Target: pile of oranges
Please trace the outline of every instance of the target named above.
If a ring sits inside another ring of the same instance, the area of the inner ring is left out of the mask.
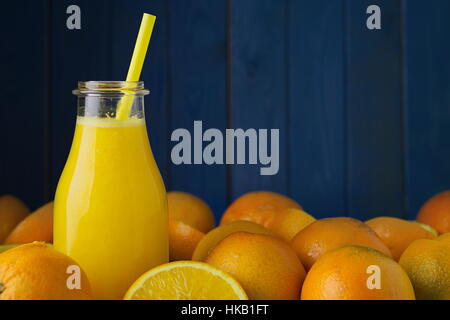
[[[92,299],[91,287],[87,286],[80,290],[68,290],[66,285],[67,275],[66,271],[69,266],[77,265],[75,261],[51,248],[50,244],[53,240],[53,203],[51,202],[31,213],[28,207],[20,200],[10,195],[0,196],[0,244],[4,244],[0,248],[0,262],[0,300],[18,299],[23,300],[59,300],[74,299],[79,300]],[[81,275],[82,281],[88,283],[86,276],[82,271]],[[19,243],[24,245],[16,247]]]
[[[218,227],[213,228],[213,214],[203,201],[189,194],[177,192],[169,193],[169,217],[179,225],[170,229],[171,259],[201,261],[228,273],[240,283],[250,299],[285,299],[326,300],[335,299],[368,300],[391,299],[400,300],[423,299],[450,299],[450,191],[439,194],[428,201],[422,208],[415,222],[392,217],[379,217],[364,222],[348,217],[317,219],[304,211],[298,203],[288,197],[272,192],[261,191],[246,194],[235,200],[225,211]],[[195,209],[184,205],[186,198],[191,198],[190,205],[198,204]],[[191,218],[195,223],[186,219],[188,212],[196,212]],[[206,221],[200,230],[198,220]]]
[[[149,271],[149,277],[176,267],[198,269],[204,278],[210,273],[217,274],[238,291],[237,297],[253,299],[310,300],[375,300],[450,299],[450,191],[440,193],[424,204],[415,222],[391,217],[378,217],[364,222],[347,217],[316,219],[305,211],[296,201],[280,194],[265,191],[247,193],[236,200],[226,209],[217,227],[211,208],[201,199],[185,192],[168,192],[170,266],[154,268],[163,271]],[[0,299],[93,299],[90,287],[86,286],[81,290],[66,290],[66,269],[77,262],[51,248],[53,221],[53,206],[50,202],[32,213],[20,200],[11,196],[1,196],[0,201],[0,245],[0,287]],[[184,281],[184,285],[193,286],[185,290],[191,292],[199,291],[199,281]],[[25,244],[11,249],[10,245]],[[161,292],[160,297],[172,295]],[[171,290],[167,283],[163,290]],[[172,275],[167,281],[175,281]],[[81,277],[87,277],[81,270]]]

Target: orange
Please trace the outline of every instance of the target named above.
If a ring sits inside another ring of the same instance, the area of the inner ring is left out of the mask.
[[[414,300],[415,298],[413,287],[407,275],[397,262],[376,250],[370,248],[358,246],[344,246],[324,254],[313,266],[306,277],[301,296],[302,300]]]
[[[246,232],[253,233],[270,235],[271,234],[267,229],[260,225],[252,222],[246,221],[235,221],[222,225],[212,230],[203,237],[196,247],[194,252],[192,256],[192,260],[199,261],[204,261],[210,252],[218,243],[229,235],[236,232]]]
[[[215,226],[215,221],[213,213],[207,203],[201,199],[191,194],[183,192],[173,191],[167,193],[168,203],[168,210],[169,218],[180,221],[204,233],[209,231]]]
[[[450,232],[450,190],[442,192],[436,195],[430,199],[423,205],[418,214],[417,219],[420,222],[429,225],[435,229],[440,233]]]
[[[274,217],[273,221],[269,227],[271,231],[275,234],[288,241],[292,240],[292,239],[296,234],[315,221],[316,219],[304,211],[300,209],[294,208],[286,209],[281,211]]]
[[[421,239],[432,239],[436,237],[433,233],[420,226],[419,224],[401,219],[392,217],[379,217],[366,221],[366,224],[374,230],[381,239],[388,247],[392,255],[392,258],[397,261],[403,252],[414,240]]]
[[[439,235],[438,233],[434,228],[429,225],[416,221],[410,221],[413,223],[418,225],[431,233],[436,237]]]
[[[0,245],[0,253],[2,253],[13,248],[17,247],[19,245]]]
[[[33,243],[17,247],[0,254],[0,300],[81,300],[92,299],[92,294],[90,285],[86,276],[77,263],[67,256],[57,251],[42,243]],[[69,290],[69,285],[72,286]]]
[[[19,222],[23,220],[30,212],[28,208],[22,201],[15,197],[11,195],[4,195],[0,197],[0,245]]]
[[[436,240],[449,244],[450,244],[450,232],[446,233],[445,233],[436,238]]]
[[[229,223],[229,222],[237,220],[244,220],[254,222],[260,224],[269,229],[275,217],[279,211],[290,208],[294,208],[301,209],[301,206],[293,200],[287,197],[277,193],[266,191],[259,191],[245,194],[237,199],[227,208],[222,217],[221,224]]]
[[[205,262],[229,274],[237,280],[242,286],[250,299],[286,300],[299,299],[301,288],[305,275],[305,271],[300,261],[295,253],[285,241],[271,236],[244,232],[235,232],[224,239],[211,251]]]
[[[238,282],[229,275],[220,270],[205,263],[189,261],[178,261],[164,264],[150,270],[140,277],[130,288],[125,295],[124,300],[248,300],[246,293]]]
[[[49,202],[28,216],[16,226],[14,230],[10,234],[5,241],[5,244],[19,244],[30,243],[34,241],[40,241],[52,243],[53,239],[53,202]]]
[[[195,249],[199,241],[204,237],[203,233],[192,227],[177,220],[169,219],[169,257],[170,261],[183,260],[190,260]]]
[[[331,250],[347,245],[357,245],[369,247],[377,250],[389,256],[391,255],[388,248],[370,227],[358,220],[346,217],[329,218],[318,220],[314,222],[299,232],[291,241],[291,245],[294,249],[307,270],[309,270],[321,255]]]
[[[425,239],[421,239],[413,242],[404,252],[401,257],[399,262],[410,278],[415,290],[417,299],[426,300],[450,300],[450,246],[448,242]]]

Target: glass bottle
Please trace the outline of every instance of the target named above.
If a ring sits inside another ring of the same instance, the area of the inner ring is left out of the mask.
[[[68,255],[78,262],[86,273],[93,289],[95,299],[122,299],[128,288],[139,276],[153,267],[168,261],[168,225],[166,193],[162,179],[152,153],[147,134],[144,112],[144,96],[150,92],[144,88],[143,82],[101,81],[79,82],[79,88],[73,92],[78,96],[78,109],[75,133],[69,156],[59,181],[55,197],[54,238],[54,245],[56,249]],[[116,119],[117,109],[127,101],[131,104],[131,113],[125,120]]]

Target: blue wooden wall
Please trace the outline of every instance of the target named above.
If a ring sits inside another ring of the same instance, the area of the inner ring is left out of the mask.
[[[52,197],[71,144],[76,114],[76,99],[71,93],[78,80],[122,80],[125,76],[142,13],[154,13],[158,18],[142,77],[152,94],[146,98],[147,118],[152,147],[168,189],[190,191],[207,200],[219,218],[228,203],[244,192],[262,189],[277,191],[292,196],[316,217],[335,216],[352,216],[364,219],[379,215],[413,218],[421,204],[430,196],[450,187],[450,67],[450,2],[445,0],[164,0],[24,0],[3,5],[1,49],[0,108],[1,120],[0,193],[12,193],[23,199],[33,208]],[[202,120],[204,128],[280,128],[280,170],[276,176],[259,176],[259,165],[214,166],[199,165],[177,166],[170,162],[171,132],[177,128],[193,129],[193,120]],[[366,28],[366,8],[373,3],[382,8],[382,30],[370,31]],[[82,30],[66,29],[66,8],[72,4],[80,5],[82,12]]]

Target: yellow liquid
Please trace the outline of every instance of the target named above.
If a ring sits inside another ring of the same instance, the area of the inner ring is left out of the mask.
[[[96,298],[101,299],[122,299],[129,286],[142,274],[153,267],[168,261],[168,224],[166,192],[149,144],[144,119],[131,119],[121,120],[90,117],[78,117],[70,154],[59,182],[55,198],[54,245],[56,249],[68,255],[78,262],[87,274]]]

